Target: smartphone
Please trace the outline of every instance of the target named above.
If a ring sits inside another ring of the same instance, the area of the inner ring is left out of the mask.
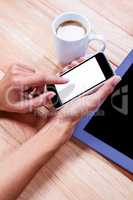
[[[93,92],[103,84],[108,79],[114,75],[114,73],[110,65],[105,56],[102,52],[100,52],[76,66],[68,71],[61,75],[62,76],[68,79],[69,81],[68,83],[64,84],[47,85],[47,90],[50,91],[54,91],[56,94],[52,99],[53,106],[57,109],[59,109],[65,104],[78,97],[87,93],[89,93],[88,94]]]

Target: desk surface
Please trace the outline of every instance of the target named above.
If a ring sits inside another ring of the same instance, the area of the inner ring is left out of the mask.
[[[74,10],[86,15],[94,23],[94,31],[100,33],[104,33],[107,40],[107,45],[106,54],[113,65],[117,66],[133,47],[133,25],[132,21],[133,17],[133,2],[130,0],[99,0],[90,1],[86,0],[71,0],[70,2],[67,0],[25,0],[21,1],[11,0],[0,0],[0,69],[6,72],[7,69],[10,63],[18,62],[28,64],[41,69],[52,67],[55,70],[58,64],[56,58],[53,43],[51,29],[51,23],[54,17],[64,11]],[[132,176],[111,162],[107,160],[92,150],[80,143],[76,141],[71,140],[61,148],[46,166],[44,166],[34,178],[19,198],[21,200],[76,200],[131,200],[133,197],[133,187]],[[19,147],[24,142],[38,131],[42,125],[41,117],[29,114],[27,115],[23,115],[0,113],[0,156],[1,162],[3,157],[8,156],[14,149]]]

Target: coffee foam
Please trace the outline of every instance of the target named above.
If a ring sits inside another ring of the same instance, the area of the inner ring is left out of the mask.
[[[67,22],[63,22],[57,29],[57,33],[58,37],[59,37],[64,40],[68,41],[81,40],[79,39],[83,38],[87,31],[85,27],[79,22],[75,21],[65,21]]]

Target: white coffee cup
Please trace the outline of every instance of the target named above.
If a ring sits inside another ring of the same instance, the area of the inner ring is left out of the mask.
[[[105,50],[106,46],[104,38],[102,35],[100,35],[92,33],[92,25],[90,21],[89,21],[87,17],[81,15],[74,12],[66,12],[60,15],[55,18],[52,24],[52,29],[54,37],[55,45],[56,50],[58,59],[61,64],[67,64],[76,59],[85,55],[88,48],[89,43],[94,40],[96,41],[100,41],[102,45],[101,44],[101,49],[97,50],[102,52]],[[64,38],[59,37],[58,33],[57,35],[57,30],[60,25],[67,21],[73,21],[78,22],[84,26],[86,28],[87,32],[84,34],[82,38],[69,41]]]

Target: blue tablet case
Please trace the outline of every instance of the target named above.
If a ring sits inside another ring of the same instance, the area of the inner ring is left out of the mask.
[[[130,158],[124,154],[112,147],[102,141],[90,133],[86,132],[84,129],[86,126],[90,121],[92,119],[96,112],[92,112],[94,113],[89,114],[83,118],[82,118],[80,122],[76,127],[74,134],[74,137],[81,141],[92,148],[106,157],[119,165],[124,168],[131,173],[133,173],[133,159]],[[130,67],[133,67],[133,49],[128,55],[117,69],[116,72],[116,74],[121,76],[122,77],[127,72]]]

